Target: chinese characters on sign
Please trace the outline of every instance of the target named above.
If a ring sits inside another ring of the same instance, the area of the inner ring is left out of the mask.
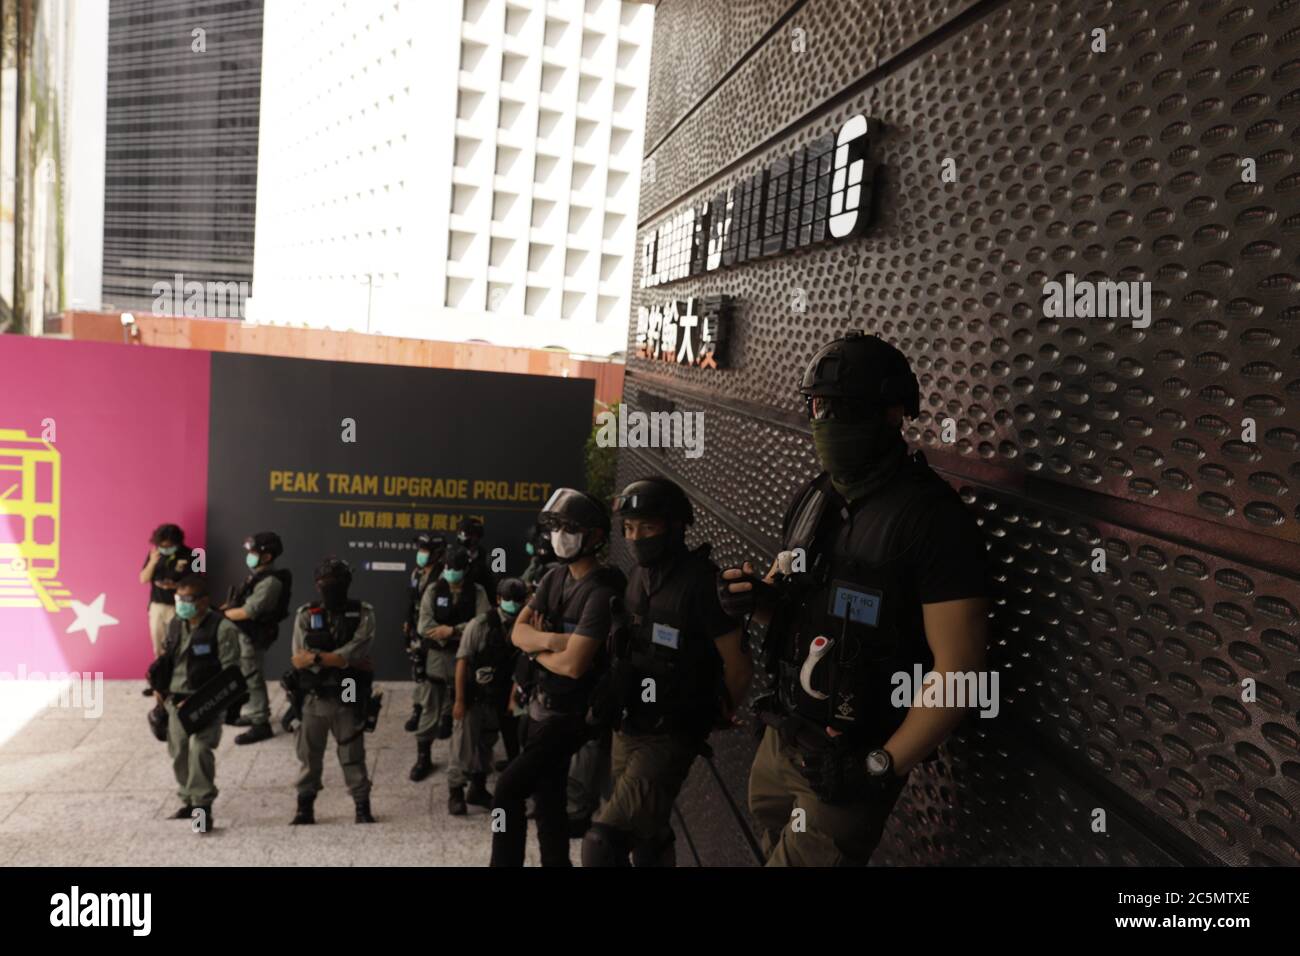
[[[421,531],[456,531],[464,514],[434,513],[403,511],[348,510],[340,512],[338,526],[342,528],[357,529],[408,530]],[[474,516],[483,521],[483,516]]]
[[[676,364],[717,369],[726,365],[725,347],[731,311],[731,298],[727,296],[705,296],[638,308],[635,335],[635,355],[640,358]]]

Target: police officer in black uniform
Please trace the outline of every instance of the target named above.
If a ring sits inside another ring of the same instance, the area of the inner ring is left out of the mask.
[[[447,541],[440,535],[421,533],[415,538],[416,560],[408,584],[408,608],[403,624],[403,631],[412,665],[413,679],[415,683],[412,694],[412,712],[403,728],[408,732],[416,732],[427,697],[426,676],[425,671],[427,650],[424,642],[418,637],[418,623],[421,603],[426,589],[441,576]]]
[[[538,524],[533,524],[525,541],[525,550],[529,557],[528,563],[520,578],[532,592],[555,563],[555,557],[550,545],[549,534]]]
[[[914,664],[941,674],[978,672],[986,665],[987,611],[984,543],[976,523],[954,490],[932,471],[920,453],[911,454],[899,430],[904,416],[919,414],[919,387],[904,355],[882,339],[853,330],[816,352],[801,382],[817,454],[825,471],[798,490],[783,522],[783,548],[766,577],[759,580],[749,564],[723,572],[718,591],[725,610],[770,624],[764,643],[765,664],[776,693],[755,703],[766,727],[750,776],[749,804],[770,866],[866,865],[910,768],[930,757],[966,714],[950,700],[940,707],[896,705],[894,675],[912,675]]]
[[[583,866],[627,866],[629,851],[636,866],[674,865],[674,836],[670,821],[673,803],[697,754],[707,752],[706,738],[715,725],[727,725],[748,687],[752,667],[741,624],[722,610],[716,588],[718,569],[709,558],[710,545],[688,549],[684,532],[694,519],[692,504],[679,486],[667,478],[655,476],[631,482],[614,501],[613,516],[622,523],[624,537],[637,562],[627,584],[625,604],[630,620],[616,623],[613,666],[593,705],[593,719],[614,721],[611,794],[596,813],[582,845]]]
[[[542,866],[570,866],[565,793],[570,758],[588,738],[586,716],[593,687],[604,668],[612,605],[627,583],[619,570],[601,565],[595,556],[608,538],[610,523],[605,506],[592,495],[569,488],[558,488],[540,512],[540,520],[550,529],[552,544],[560,565],[546,576],[511,631],[513,643],[541,667],[541,675],[529,702],[527,733],[518,756],[505,769],[497,781],[491,817],[493,824],[491,866],[522,866],[526,841],[525,800],[532,795]]]
[[[237,745],[249,744],[270,738],[273,734],[270,725],[270,705],[263,668],[266,651],[278,637],[280,623],[288,617],[291,598],[292,576],[290,570],[276,567],[274,563],[283,553],[283,543],[275,532],[260,532],[244,540],[245,562],[250,572],[229,603],[222,608],[227,618],[238,626],[241,632],[241,666],[248,685],[248,702],[242,717],[237,714],[237,705],[228,716],[226,722],[251,728],[234,739]]]

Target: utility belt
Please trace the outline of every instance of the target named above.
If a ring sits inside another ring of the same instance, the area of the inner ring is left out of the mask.
[[[800,758],[794,763],[820,800],[830,806],[880,799],[880,786],[868,777],[865,770],[866,756],[875,746],[847,733],[834,737],[828,736],[824,727],[784,706],[775,695],[768,694],[754,701],[755,712],[762,724],[774,728],[783,746],[796,752]],[[901,777],[889,785],[902,787]]]

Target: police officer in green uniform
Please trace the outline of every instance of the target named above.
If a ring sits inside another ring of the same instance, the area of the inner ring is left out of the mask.
[[[421,781],[433,771],[431,752],[434,739],[449,739],[453,728],[452,706],[455,686],[456,652],[466,626],[477,617],[485,615],[493,608],[483,585],[468,582],[466,573],[470,562],[467,550],[457,545],[448,549],[442,574],[425,592],[420,609],[418,632],[426,647],[426,682],[428,689],[425,705],[415,732],[417,740],[417,761],[410,771],[410,780]]]
[[[481,585],[487,593],[490,602],[495,601],[496,591],[496,577],[488,565],[486,553],[482,547],[482,541],[484,530],[482,522],[478,518],[466,517],[460,521],[457,540],[466,551],[470,562],[466,569],[466,579],[469,583]]]
[[[421,605],[425,591],[441,574],[447,541],[441,536],[422,533],[415,538],[416,552],[415,567],[411,573],[408,585],[408,605],[406,617],[403,623],[403,631],[412,665],[414,685],[412,695],[412,713],[403,727],[408,732],[415,732],[428,695],[425,669],[427,649],[417,630]]]
[[[980,672],[986,661],[987,613],[984,543],[976,523],[954,490],[932,471],[920,453],[911,453],[899,430],[904,416],[919,414],[919,387],[904,355],[879,338],[853,330],[815,353],[801,384],[822,473],[797,492],[783,522],[782,551],[761,580],[749,564],[722,572],[718,593],[725,610],[768,624],[763,656],[775,693],[754,704],[766,727],[750,774],[749,803],[770,866],[865,865],[880,839],[883,827],[912,767],[929,758],[966,715],[954,700],[937,707],[894,703],[897,674],[912,675],[915,664],[941,675]]]
[[[593,718],[614,721],[611,794],[596,813],[582,845],[583,866],[627,866],[629,851],[635,866],[672,866],[675,859],[670,811],[696,755],[707,752],[706,738],[715,724],[729,725],[736,706],[743,700],[753,671],[741,624],[722,610],[716,588],[718,568],[709,558],[709,544],[690,550],[685,543],[685,528],[695,520],[692,505],[678,484],[658,475],[630,483],[614,501],[613,513],[638,564],[629,577],[624,604],[629,619],[616,628],[615,655],[608,678],[593,705]]]
[[[371,785],[366,766],[364,732],[373,674],[369,651],[377,629],[372,605],[347,597],[352,578],[351,566],[336,557],[326,557],[313,575],[320,600],[299,607],[294,617],[292,659],[302,716],[295,748],[302,767],[297,782],[297,811],[292,824],[314,824],[314,801],[322,786],[323,758],[330,734],[334,737],[345,782],[355,804],[355,823],[374,823],[369,800]]]
[[[175,590],[176,617],[169,624],[161,658],[167,658],[162,671],[152,671],[166,687],[155,687],[156,698],[165,704],[168,715],[168,747],[182,805],[173,815],[173,819],[189,819],[197,808],[202,810],[203,833],[212,828],[212,804],[219,792],[215,784],[215,755],[222,733],[221,713],[216,713],[208,724],[193,734],[186,733],[177,714],[177,707],[225,668],[238,664],[240,655],[240,631],[217,611],[212,609],[206,576],[191,573],[180,580]]]
[[[476,618],[465,628],[457,653],[453,714],[454,722],[450,745],[448,810],[451,815],[465,815],[468,804],[491,808],[491,795],[486,788],[486,777],[492,766],[492,756],[510,689],[516,650],[510,640],[510,632],[527,596],[526,587],[517,577],[500,581],[497,591],[498,607],[483,616]]]
[[[291,597],[292,576],[289,570],[275,567],[274,562],[284,553],[280,537],[275,532],[262,532],[245,539],[245,563],[250,572],[228,606],[223,607],[226,618],[240,628],[241,666],[247,682],[248,700],[241,717],[229,714],[226,722],[251,728],[234,739],[237,745],[249,744],[270,738],[273,734],[270,724],[270,705],[263,668],[265,652],[278,637],[280,622],[287,618]]]
[[[605,667],[605,648],[610,634],[611,608],[627,583],[620,571],[599,564],[596,555],[608,538],[610,523],[605,507],[595,496],[569,488],[558,488],[538,516],[550,530],[552,545],[560,565],[546,576],[514,624],[511,641],[540,666],[540,676],[530,696],[527,729],[520,753],[502,772],[497,781],[493,801],[492,866],[523,866],[526,842],[525,803],[532,795],[542,866],[570,866],[565,790],[571,756],[590,738],[586,717],[592,690]]]

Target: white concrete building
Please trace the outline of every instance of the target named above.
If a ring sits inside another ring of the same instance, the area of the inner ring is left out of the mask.
[[[254,276],[247,317],[258,322],[357,330],[392,335],[534,347],[552,346],[601,357],[624,350],[632,279],[653,5],[610,0],[278,0],[265,6]]]

